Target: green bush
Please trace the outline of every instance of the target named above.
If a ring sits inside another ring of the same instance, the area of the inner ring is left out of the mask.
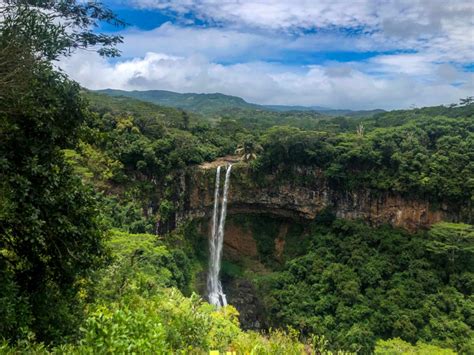
[[[110,248],[112,258],[108,265],[97,272],[94,276],[95,281],[91,291],[95,299],[113,301],[129,294],[137,294],[145,296],[153,296],[161,289],[165,287],[176,287],[185,292],[189,292],[192,277],[191,270],[191,261],[183,251],[167,245],[155,235],[145,234],[132,234],[117,230],[112,230],[106,245]]]
[[[421,342],[419,342],[415,345],[411,345],[411,344],[404,341],[399,338],[394,338],[396,339],[382,340],[377,341],[374,352],[377,355],[396,355],[400,354],[417,355],[453,355],[457,353],[452,350],[439,347]]]

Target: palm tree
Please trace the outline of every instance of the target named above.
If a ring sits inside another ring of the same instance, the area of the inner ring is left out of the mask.
[[[252,142],[246,142],[244,143],[239,145],[236,150],[235,154],[239,155],[241,160],[248,162],[257,158],[257,154],[262,152],[263,150],[262,146],[256,143]]]
[[[468,97],[464,98],[466,99],[460,99],[460,103],[459,105],[461,106],[465,106],[469,105],[474,102],[474,97],[472,96]]]

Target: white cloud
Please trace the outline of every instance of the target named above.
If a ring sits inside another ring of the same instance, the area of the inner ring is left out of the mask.
[[[437,81],[423,82],[409,75],[401,75],[396,78],[367,74],[360,65],[348,64],[339,64],[327,67],[323,66],[298,67],[284,66],[260,62],[224,65],[211,62],[202,56],[179,57],[156,53],[149,53],[143,58],[129,60],[112,64],[94,54],[82,52],[61,62],[61,67],[75,79],[90,89],[113,88],[131,90],[161,89],[182,92],[219,92],[242,97],[251,102],[268,104],[318,105],[330,107],[359,109],[408,107],[414,104],[418,106],[455,102],[461,97],[465,97],[474,91],[473,74],[460,73],[453,67],[449,67],[450,73],[442,73],[447,69],[441,65],[430,67],[429,77],[437,77]],[[381,68],[392,63],[389,57],[380,58]],[[451,80],[460,76],[465,79],[452,86]],[[409,65],[401,68],[410,73]],[[366,65],[376,65],[372,63]]]
[[[167,22],[152,30],[142,31],[135,28],[122,32],[124,43],[118,47],[122,50],[124,57],[144,56],[148,52],[164,52],[174,55],[190,55],[198,53],[212,60],[224,62],[242,58],[249,61],[282,56],[285,52],[310,53],[330,51],[342,51],[353,52],[402,50],[412,48],[405,43],[389,40],[378,34],[364,35],[356,35],[338,32],[332,32],[326,31],[306,34],[274,33],[266,31],[251,32],[229,28],[199,27],[181,26]]]
[[[183,92],[219,92],[240,96],[251,102],[274,104],[317,105],[341,108],[392,108],[450,103],[474,93],[474,73],[461,70],[463,66],[472,64],[474,55],[474,5],[465,0],[264,0],[133,0],[137,6],[175,12],[188,20],[190,12],[208,25],[190,26],[180,22],[166,23],[148,32],[134,28],[123,31],[124,43],[121,47],[125,59],[112,63],[89,53],[80,53],[62,61],[61,65],[70,75],[84,86],[89,88],[162,89]],[[311,60],[328,52],[345,52],[376,52],[377,56],[352,62]],[[302,63],[303,59],[308,65],[275,63]]]
[[[374,64],[373,70],[383,74],[394,75],[399,75],[403,74],[420,76],[433,74],[436,65],[429,56],[416,54],[395,54],[393,55],[380,55],[370,60],[370,63]]]
[[[376,45],[384,47],[383,42],[397,43],[399,49],[412,49],[418,51],[427,52],[441,60],[448,61],[471,62],[474,54],[474,3],[468,0],[317,0],[201,0],[135,0],[131,2],[140,7],[174,11],[181,14],[192,14],[211,23],[221,24],[225,27],[240,31],[251,28],[266,31],[273,31],[273,38],[276,30],[285,33],[299,33],[303,30],[325,30],[350,29],[359,31],[358,37],[364,37],[371,48]]]
[[[155,8],[163,10],[172,10],[182,14],[192,13],[201,18],[220,23],[232,23],[240,25],[274,29],[291,29],[336,26],[354,27],[362,24],[373,24],[373,18],[371,5],[372,1],[366,0],[347,1],[335,0],[294,0],[290,1],[278,0],[259,0],[255,1],[241,0],[199,0],[195,1],[189,0],[135,0],[131,2],[142,8]]]
[[[122,33],[124,37],[124,44],[120,46],[124,56],[129,57],[142,56],[151,51],[156,52],[164,52],[175,55],[192,55],[198,53],[212,60],[231,60],[243,56],[249,57],[266,56],[274,52],[276,48],[285,48],[290,40],[287,38],[270,38],[261,34],[242,32],[230,29],[183,27],[175,25],[168,22],[150,31],[142,31],[135,29],[128,30]]]

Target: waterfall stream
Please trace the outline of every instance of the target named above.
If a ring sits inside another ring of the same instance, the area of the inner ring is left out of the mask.
[[[209,260],[209,269],[207,283],[209,303],[219,307],[227,305],[226,297],[222,289],[222,285],[219,279],[219,275],[221,266],[222,251],[224,236],[224,231],[227,208],[227,198],[230,180],[230,175],[232,166],[231,164],[226,168],[225,180],[222,195],[222,201],[219,205],[220,193],[220,176],[221,166],[218,167],[216,173],[216,179],[214,197],[214,205],[213,210],[211,236],[209,240],[209,251],[210,255]]]

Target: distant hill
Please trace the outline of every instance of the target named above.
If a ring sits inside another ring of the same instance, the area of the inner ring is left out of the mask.
[[[386,112],[386,111],[381,109],[367,110],[357,110],[339,109],[335,109],[319,106],[297,106],[275,105],[264,105],[263,107],[273,111],[280,112],[291,112],[295,111],[302,112],[314,111],[325,115],[332,116],[337,116],[360,117],[370,117],[376,114]]]
[[[298,106],[278,105],[264,105],[262,106],[270,110],[279,112],[300,111],[314,111],[319,112],[331,110],[331,109],[325,107],[317,106]]]
[[[316,111],[322,114],[335,117],[338,116],[352,117],[357,118],[367,117],[371,117],[377,114],[388,112],[382,109],[366,110],[355,110],[333,109],[328,109],[326,110],[320,110]]]
[[[208,94],[203,94],[187,93],[183,94],[169,91],[160,90],[138,91],[125,91],[121,90],[106,89],[97,91],[112,96],[125,96],[161,105],[177,108],[197,113],[206,114],[216,114],[228,108],[253,109],[262,109],[262,106],[249,103],[242,98],[218,93]]]
[[[177,108],[205,115],[220,115],[231,109],[267,111],[280,112],[312,112],[319,113],[328,116],[366,117],[370,117],[385,110],[369,110],[357,111],[338,109],[334,109],[318,106],[301,106],[279,105],[260,105],[250,103],[239,97],[217,93],[207,94],[185,93],[178,93],[170,91],[160,90],[136,91],[130,91],[110,89],[96,91],[112,96],[125,96],[160,105]]]
[[[92,111],[96,112],[100,114],[111,113],[119,114],[120,113],[126,113],[134,116],[140,122],[155,119],[166,126],[173,127],[181,127],[183,119],[183,115],[182,111],[175,108],[163,105],[159,105],[149,102],[122,95],[115,96],[89,90],[85,90],[81,93],[87,100]],[[210,121],[205,117],[198,114],[190,113],[188,116],[192,125],[197,122]]]

